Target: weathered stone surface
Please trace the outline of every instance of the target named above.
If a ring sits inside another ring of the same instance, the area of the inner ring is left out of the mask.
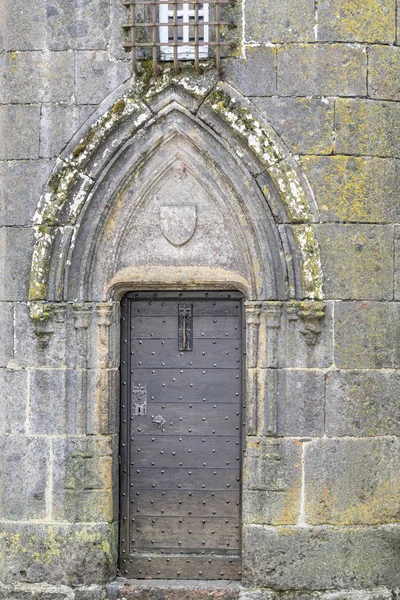
[[[368,525],[397,522],[400,517],[400,483],[398,475],[400,464],[399,439],[368,439],[318,440],[306,445],[305,454],[305,521],[313,525]]]
[[[400,321],[400,304],[396,303],[374,302],[338,302],[335,306],[335,363],[338,368],[385,368],[398,367],[400,363],[400,352],[398,344]]]
[[[29,282],[29,276],[34,239],[33,228],[24,228],[0,227],[0,253],[7,268],[0,269],[0,299],[9,301],[14,300],[19,300],[23,301],[27,299]]]
[[[72,137],[94,111],[95,107],[90,105],[74,106],[48,105],[44,105],[42,109],[41,118],[40,147],[40,153],[41,157],[54,157],[58,156]]]
[[[337,99],[336,104],[336,153],[354,155],[361,154],[385,157],[400,157],[400,105],[395,102],[382,102],[360,99]]]
[[[310,156],[302,158],[302,166],[315,194],[321,215],[324,221],[368,222],[397,222],[400,218],[400,204],[397,200],[397,190],[400,185],[400,163],[398,159],[370,157],[340,156]]]
[[[75,413],[73,408],[67,406],[66,395],[66,384],[67,374],[66,370],[58,369],[40,369],[31,372],[30,381],[30,409],[29,432],[39,434],[61,434],[66,433],[69,429],[70,408]]]
[[[280,440],[257,437],[256,438],[248,437],[243,468],[243,521],[247,523],[290,524],[295,522],[299,511],[301,486],[301,458],[302,446],[300,442],[293,440]]]
[[[334,120],[333,101],[329,99],[319,99],[278,97],[256,99],[253,100],[269,122],[293,152],[303,154],[331,154],[333,147],[333,130]]]
[[[323,435],[324,427],[324,373],[320,371],[298,370],[285,370],[281,369],[277,371],[278,377],[277,404],[278,402],[277,434],[285,436],[316,436]]]
[[[16,582],[43,582],[60,585],[100,585],[109,581],[115,573],[115,547],[117,536],[117,526],[107,524],[64,524],[56,525],[41,523],[10,523],[3,524],[0,536],[0,545],[3,558],[0,568],[0,577],[5,584]]]
[[[74,600],[105,600],[105,591],[104,586],[100,586],[94,584],[90,586],[79,586],[79,588],[74,588]]]
[[[111,438],[71,438],[54,440],[54,474],[53,487],[54,491],[53,500],[53,519],[62,521],[85,522],[105,521],[112,522],[116,509],[113,505],[113,476],[112,459],[113,449],[111,443]]]
[[[330,366],[333,362],[333,346],[332,342],[333,322],[333,306],[332,302],[326,302],[325,316],[320,323],[320,333],[316,335],[315,344],[308,344],[305,332],[305,324],[299,317],[296,310],[291,309],[290,302],[286,307],[286,314],[284,326],[280,328],[278,336],[278,366],[301,369],[304,368],[325,368]]]
[[[0,368],[0,413],[2,417],[0,420],[0,433],[8,434],[15,433],[19,434],[24,433],[25,425],[27,398],[27,376],[26,371]]]
[[[246,39],[257,42],[271,42],[275,43],[290,42],[308,42],[314,40],[314,4],[313,0],[284,0],[278,4],[272,0],[248,0],[245,7],[246,30],[245,33]]]
[[[396,35],[396,25],[395,21],[396,9],[396,0],[354,0],[350,3],[346,0],[321,0],[318,4],[318,41],[346,41],[380,43],[393,43]]]
[[[0,161],[0,179],[2,183],[0,187],[0,223],[3,225],[17,225],[21,226],[30,224],[40,196],[42,188],[51,171],[52,165],[51,161],[43,160],[38,161],[30,160],[28,161]]]
[[[255,590],[242,588],[239,599],[242,600],[393,600],[393,592],[389,589],[384,587],[380,587],[371,590],[339,591],[316,592],[304,591],[300,590],[287,592],[281,591],[274,591],[262,589]]]
[[[320,247],[325,293],[328,298],[389,300],[393,298],[393,269],[394,235],[393,226],[379,225],[360,225],[325,224],[316,227],[318,240]]]
[[[6,585],[0,584],[0,599],[3,600],[105,600],[105,591],[104,586],[94,585],[73,587],[62,585],[55,585],[44,583],[36,583],[32,584],[26,583],[14,583],[16,584]]]
[[[0,447],[2,459],[2,467],[0,471],[0,510],[1,518],[15,520],[43,519],[46,515],[46,500],[45,495],[48,475],[49,447],[49,440],[32,438],[6,436],[0,438]]]
[[[1,325],[0,330],[0,367],[5,367],[13,357],[14,326],[14,305],[10,302],[0,302],[0,321]]]
[[[121,62],[111,61],[107,52],[98,50],[100,51],[81,51],[76,53],[76,73],[75,96],[78,104],[95,104],[100,102],[112,91],[120,84],[130,77],[132,68],[129,61]]]
[[[263,587],[284,589],[319,589],[356,588],[360,589],[383,585],[398,586],[400,581],[400,573],[398,567],[398,549],[400,538],[400,527],[396,525],[377,527],[349,527],[345,528],[325,527],[296,528],[292,527],[271,527],[256,525],[245,525],[243,533],[243,552],[244,566],[243,583],[252,587]]]
[[[47,7],[47,29],[50,49],[54,50],[75,49],[106,49],[110,33],[110,3],[106,0],[55,0],[51,0]]]
[[[300,460],[302,449],[301,443],[296,440],[279,440],[261,437],[248,437],[246,443],[246,449],[243,470],[243,485],[246,489],[251,490],[279,491],[286,490],[292,485],[298,486],[301,478]]]
[[[0,48],[3,50],[32,50],[45,48],[46,38],[46,0],[32,0],[28,3],[23,0],[3,0],[2,4],[0,24]]]
[[[74,82],[74,55],[70,52],[33,52],[9,52],[0,56],[0,67],[2,74],[2,84],[0,88],[0,103],[19,103],[52,102],[67,101],[71,98]]]
[[[0,105],[0,131],[4,132],[2,135],[2,143],[0,146],[0,160],[17,159],[37,159],[39,156],[39,130],[40,110],[39,106],[33,105]],[[18,131],[18,135],[9,135],[10,133]]]
[[[55,586],[44,583],[42,584],[17,584],[5,586],[7,585],[0,584],[0,599],[3,600],[75,600],[74,592],[72,588],[65,586]]]
[[[189,581],[169,580],[127,580],[119,577],[115,582],[110,583],[107,587],[107,599],[112,600],[211,600],[237,600],[242,592],[239,582],[190,580]]]
[[[278,94],[299,96],[322,95],[361,96],[366,94],[366,76],[367,60],[366,53],[362,49],[344,45],[322,45],[312,44],[302,45],[283,46],[278,49],[278,74],[277,78],[278,84]]]
[[[262,96],[276,93],[276,52],[274,48],[246,47],[246,60],[240,59],[227,59],[223,61],[224,67],[224,77],[226,81],[242,92],[245,96]]]
[[[26,303],[20,302],[15,304],[15,359],[17,364],[24,367],[45,367],[60,368],[65,366],[65,332],[63,323],[57,323],[54,318],[48,326],[48,330],[54,330],[54,333],[48,335],[43,345],[41,338],[35,332],[34,324],[29,315],[30,306]]]
[[[125,23],[127,18],[128,12],[126,8],[119,2],[110,4],[110,33],[108,41],[108,48],[110,53],[117,59],[126,59],[127,55],[126,51],[123,49],[123,45],[126,41],[127,36],[125,31],[121,28],[121,23]]]
[[[400,101],[400,48],[393,46],[377,46],[373,45],[368,49],[369,58],[368,95],[372,98]]]
[[[399,435],[400,429],[400,404],[398,400],[398,392],[400,388],[400,374],[395,371],[338,371],[327,374],[326,382],[326,432],[328,436],[366,436]]]
[[[395,299],[400,300],[400,226],[396,225],[395,228],[395,253],[394,276],[394,291]]]

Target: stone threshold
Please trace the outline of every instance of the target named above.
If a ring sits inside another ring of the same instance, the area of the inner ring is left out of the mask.
[[[238,600],[242,588],[240,582],[227,580],[163,580],[159,579],[145,580],[136,580],[121,578],[107,585],[107,600]]]

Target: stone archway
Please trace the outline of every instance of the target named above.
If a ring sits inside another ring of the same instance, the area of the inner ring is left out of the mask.
[[[74,372],[74,407],[67,398],[65,409],[69,435],[109,436],[115,459],[107,472],[108,488],[100,497],[115,498],[117,461],[115,444],[118,434],[119,302],[125,291],[156,289],[237,289],[246,295],[247,345],[247,430],[249,449],[243,486],[254,489],[261,448],[279,433],[275,369],[290,356],[293,347],[301,346],[308,355],[313,354],[324,314],[319,253],[313,229],[318,217],[311,191],[286,147],[248,102],[227,85],[216,81],[208,71],[203,76],[171,75],[166,71],[161,81],[147,87],[139,80],[116,101],[60,160],[46,187],[35,218],[37,234],[31,272],[31,315],[43,353],[57,345],[65,345],[65,365]],[[171,199],[174,179],[184,175],[187,185],[179,184],[180,194],[186,194],[185,204],[190,204],[190,192],[196,196],[200,220],[190,245],[172,247],[160,234],[158,219],[161,205],[181,206],[181,197]],[[97,512],[109,522],[110,539],[116,535],[116,501],[112,510]],[[251,509],[244,508],[244,524],[252,523]]]

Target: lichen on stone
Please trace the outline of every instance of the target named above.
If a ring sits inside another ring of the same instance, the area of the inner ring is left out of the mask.
[[[310,225],[298,225],[292,228],[302,257],[301,264],[301,273],[303,288],[304,297],[315,300],[323,299],[322,276],[322,268],[318,244],[313,227]]]

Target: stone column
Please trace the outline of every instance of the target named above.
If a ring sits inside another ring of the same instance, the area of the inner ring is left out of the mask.
[[[259,345],[259,333],[262,302],[258,301],[249,301],[245,303],[246,317],[246,347],[247,369],[246,402],[246,427],[247,435],[255,435],[257,431],[257,416],[258,394],[259,389],[258,382],[258,367]]]
[[[119,336],[116,330],[117,316],[117,304],[112,302],[97,303],[98,346],[97,347],[99,369],[95,371],[96,380],[95,385],[96,396],[95,401],[95,409],[92,416],[92,424],[94,432],[99,434],[118,433],[119,392],[118,363],[118,354],[117,349],[119,342]]]
[[[76,433],[87,433],[88,427],[88,386],[89,348],[88,331],[91,323],[92,315],[92,306],[89,304],[75,304],[73,307],[74,321],[74,325],[76,332],[76,382],[77,394],[76,403],[74,403],[75,411],[74,420],[76,424]]]
[[[282,302],[263,302],[261,315],[258,383],[259,387],[258,401],[257,430],[258,435],[274,436],[277,432],[278,408],[278,391],[277,387],[278,381],[277,373],[279,348],[279,329],[281,325],[282,311]]]

